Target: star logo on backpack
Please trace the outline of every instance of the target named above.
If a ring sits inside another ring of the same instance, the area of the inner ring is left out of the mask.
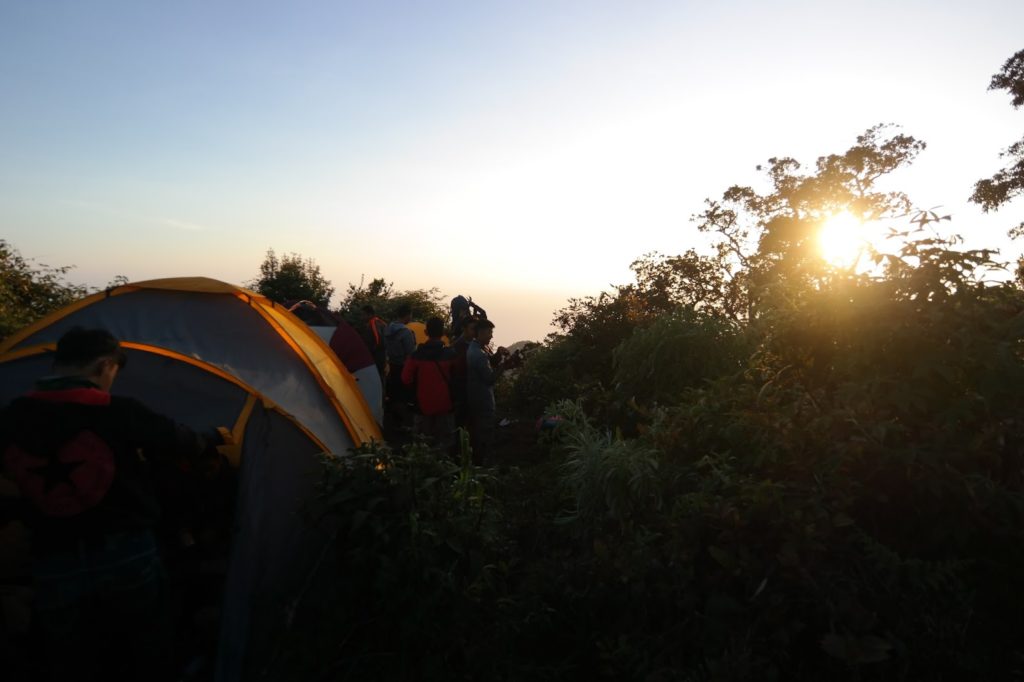
[[[83,430],[49,453],[36,453],[27,451],[16,444],[10,444],[4,456],[6,466],[25,497],[46,516],[68,517],[77,515],[97,505],[111,488],[116,468],[113,454],[108,444],[91,431]]]

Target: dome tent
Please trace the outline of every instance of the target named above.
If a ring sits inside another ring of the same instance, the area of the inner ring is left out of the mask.
[[[354,445],[381,439],[379,429],[354,380],[322,340],[283,307],[251,291],[207,278],[176,278],[127,284],[87,297],[56,312],[7,339],[0,347],[0,404],[30,390],[35,379],[49,373],[51,352],[60,336],[73,326],[105,328],[122,340],[129,361],[112,392],[130,396],[198,431],[226,425],[238,444],[232,464],[239,467],[238,495],[230,561],[225,586],[218,670],[218,679],[238,680],[268,653],[275,629],[283,623],[327,537],[326,532],[307,526],[296,512],[314,496],[321,452],[343,455]]]

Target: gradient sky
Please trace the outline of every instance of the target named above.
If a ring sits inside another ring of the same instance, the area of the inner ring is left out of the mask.
[[[543,338],[552,317],[569,297],[591,295],[630,279],[629,262],[650,251],[674,254],[705,243],[688,219],[732,183],[758,183],[755,166],[771,156],[792,156],[811,164],[818,155],[844,151],[859,133],[878,122],[893,122],[930,146],[896,181],[922,207],[942,206],[971,245],[1001,248],[1009,260],[1023,248],[1004,239],[1006,228],[1024,219],[1024,200],[988,217],[966,202],[975,181],[1000,167],[999,153],[1024,132],[1024,111],[1013,111],[1006,93],[986,91],[991,75],[1024,44],[1024,1],[839,2],[363,2],[192,2],[0,0],[0,237],[40,264],[76,266],[68,280],[100,287],[119,274],[133,280],[198,274],[241,284],[255,278],[267,248],[313,257],[341,294],[348,283],[382,276],[402,289],[439,287],[446,296],[473,295],[495,320],[498,343]]]

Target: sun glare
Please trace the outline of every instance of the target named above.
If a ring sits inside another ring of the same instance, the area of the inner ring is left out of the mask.
[[[848,267],[854,265],[867,243],[863,230],[863,223],[849,213],[844,211],[832,216],[825,221],[818,236],[819,246],[822,257],[831,264],[842,267]]]

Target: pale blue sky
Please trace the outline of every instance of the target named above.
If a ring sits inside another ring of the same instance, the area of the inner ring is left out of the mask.
[[[998,152],[1024,132],[1024,111],[1013,111],[1005,94],[985,91],[990,77],[1024,42],[1024,2],[556,2],[123,2],[0,0],[0,234],[28,257],[53,265],[75,264],[70,280],[98,286],[120,273],[132,279],[200,274],[238,283],[254,278],[267,248],[314,257],[339,291],[361,277],[385,276],[400,288],[440,287],[443,293],[473,295],[496,318],[499,343],[544,336],[553,312],[567,300],[627,281],[630,260],[653,249],[672,254],[702,243],[688,218],[730,184],[756,182],[755,165],[776,154],[812,162],[820,154],[843,151],[867,126],[894,121],[930,147],[898,180],[922,206],[943,205],[974,243],[1020,252],[1002,238],[1007,226],[1023,219],[1021,205],[985,218],[965,201],[975,180],[999,168]]]

